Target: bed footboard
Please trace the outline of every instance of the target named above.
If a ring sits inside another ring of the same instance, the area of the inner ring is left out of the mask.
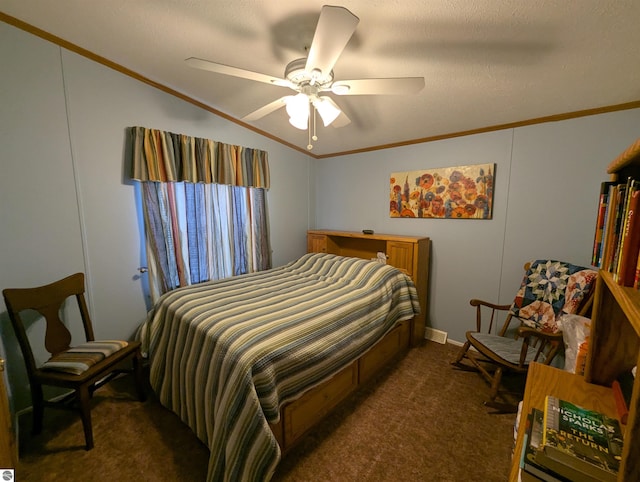
[[[400,322],[383,338],[366,353],[325,382],[310,390],[294,401],[284,406],[281,410],[280,422],[270,426],[284,454],[289,450],[314,426],[342,401],[352,393],[361,385],[369,380],[399,354],[409,348],[414,319]]]

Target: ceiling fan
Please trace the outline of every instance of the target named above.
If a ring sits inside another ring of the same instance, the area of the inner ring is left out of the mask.
[[[309,140],[308,149],[312,149],[311,139],[317,140],[315,133],[315,111],[319,114],[325,126],[331,125],[339,127],[349,124],[350,120],[331,97],[323,94],[330,92],[337,95],[380,95],[413,94],[420,92],[425,85],[423,77],[382,78],[346,80],[334,80],[333,67],[355,31],[359,19],[344,7],[324,5],[322,9],[307,57],[294,60],[286,66],[284,78],[273,77],[268,75],[192,57],[184,60],[189,66],[218,73],[289,88],[298,94],[284,96],[243,117],[243,121],[255,121],[285,106],[291,124],[295,127],[304,130],[309,129]],[[314,135],[311,134],[309,118],[314,122]]]

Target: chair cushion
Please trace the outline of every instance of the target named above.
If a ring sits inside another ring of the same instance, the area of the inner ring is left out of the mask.
[[[73,347],[50,358],[41,368],[44,370],[58,371],[73,374],[80,375],[94,365],[120,350],[128,345],[127,341],[113,340],[104,340],[100,341],[92,341]]]
[[[583,300],[590,292],[597,277],[597,271],[563,262],[551,260],[535,260],[531,265],[524,277],[510,311],[527,326],[547,332],[554,333],[559,331],[557,319],[564,314],[573,314],[577,312]]]
[[[515,365],[519,364],[521,350],[524,338],[517,339],[484,333],[472,332],[467,332],[467,338],[472,338],[471,342],[476,341],[507,362]],[[527,366],[533,360],[536,354],[536,349],[529,349],[525,363]]]

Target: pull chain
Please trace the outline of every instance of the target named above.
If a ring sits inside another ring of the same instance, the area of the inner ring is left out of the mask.
[[[310,103],[310,107],[311,107],[314,115],[310,116],[308,130],[308,144],[307,149],[310,150],[313,148],[312,139],[315,141],[317,140],[316,131],[316,110],[312,103]],[[313,135],[312,137],[311,130],[313,127]]]
[[[312,139],[316,142],[318,138],[316,134],[317,118],[317,112],[315,107],[314,105],[313,112],[313,134]]]

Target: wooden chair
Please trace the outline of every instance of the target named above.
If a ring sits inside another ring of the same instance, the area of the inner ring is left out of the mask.
[[[525,265],[525,275],[515,299],[511,305],[500,305],[476,299],[470,301],[471,306],[476,307],[476,330],[466,332],[466,340],[452,364],[461,369],[478,371],[491,385],[489,401],[484,404],[501,412],[513,412],[516,408],[513,403],[500,403],[495,400],[499,395],[503,372],[508,371],[526,375],[529,364],[533,361],[549,365],[563,346],[563,337],[556,324],[562,314],[578,314],[586,317],[592,304],[597,271],[554,260],[537,260]],[[506,318],[501,329],[497,332],[499,312],[506,313]],[[519,327],[510,330],[510,325],[513,319],[518,319]],[[463,364],[466,359],[471,365]]]
[[[141,401],[145,401],[140,349],[140,342],[130,342],[115,340],[95,341],[93,329],[84,296],[84,273],[77,273],[58,281],[41,287],[3,290],[4,300],[24,358],[30,384],[33,408],[33,434],[39,434],[42,429],[44,407],[75,408],[79,410],[83,425],[87,451],[94,447],[90,408],[90,400],[94,391],[123,372],[134,372],[137,394]],[[21,315],[24,310],[36,310],[46,321],[45,347],[52,357],[41,366],[37,366]],[[71,347],[71,334],[60,318],[63,305],[66,299],[72,296],[76,297],[87,342]],[[71,393],[56,402],[45,400],[43,394],[43,385],[74,389]],[[131,361],[132,369],[122,368],[124,361]]]

